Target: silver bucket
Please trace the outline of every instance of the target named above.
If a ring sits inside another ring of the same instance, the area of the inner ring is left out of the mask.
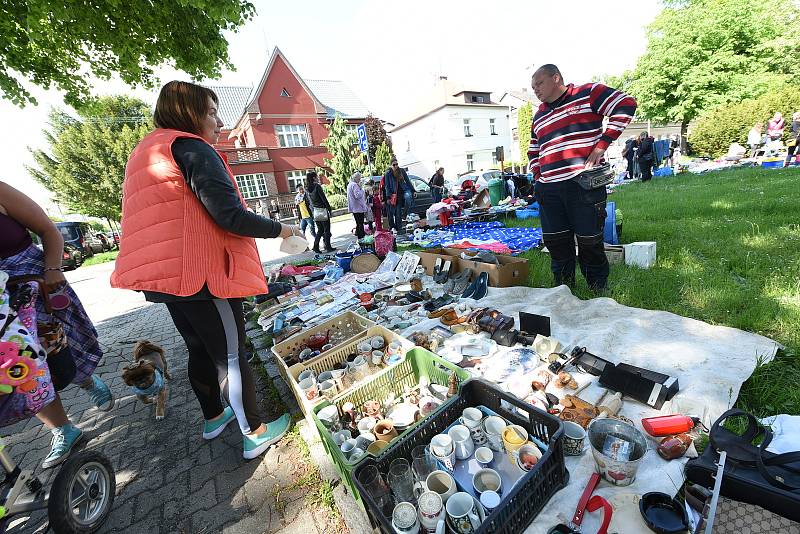
[[[587,431],[594,459],[602,476],[611,483],[618,486],[627,486],[634,482],[638,467],[647,450],[647,441],[645,437],[638,429],[620,420],[610,418],[594,419],[590,424]]]

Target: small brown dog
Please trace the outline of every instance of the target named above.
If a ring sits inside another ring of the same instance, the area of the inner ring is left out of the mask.
[[[156,397],[155,418],[159,420],[164,418],[166,409],[167,391],[167,386],[164,379],[171,379],[168,368],[164,349],[148,341],[138,341],[133,350],[134,364],[123,368],[122,378],[125,383],[132,387],[137,396],[143,403],[148,404],[153,402],[152,397]]]

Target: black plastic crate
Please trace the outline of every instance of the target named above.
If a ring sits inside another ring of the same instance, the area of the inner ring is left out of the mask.
[[[516,534],[525,530],[553,495],[567,485],[569,477],[565,464],[563,452],[563,425],[560,419],[532,406],[501,390],[489,382],[482,379],[473,379],[462,384],[460,392],[453,402],[436,414],[428,421],[387,449],[376,459],[368,458],[356,467],[353,474],[354,483],[362,498],[371,521],[384,533],[392,534],[391,518],[385,517],[372,497],[363,487],[358,479],[359,474],[368,466],[375,465],[385,477],[392,460],[402,457],[410,460],[411,452],[415,446],[429,444],[432,437],[445,431],[448,426],[461,416],[464,409],[470,407],[485,406],[510,422],[522,426],[532,435],[549,446],[537,465],[520,479],[510,492],[504,494],[500,505],[483,522],[477,533],[499,533]],[[508,405],[515,407],[520,413],[507,409]]]

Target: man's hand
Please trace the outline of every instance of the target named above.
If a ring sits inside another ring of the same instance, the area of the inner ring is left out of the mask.
[[[599,148],[595,148],[590,154],[586,160],[585,169],[591,169],[600,162],[606,150]]]

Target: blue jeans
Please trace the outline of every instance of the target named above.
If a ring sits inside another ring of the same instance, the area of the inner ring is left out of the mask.
[[[315,225],[314,221],[312,217],[308,217],[301,220],[299,225],[302,232],[305,234],[306,227],[309,227],[312,237],[316,238],[316,232]]]
[[[573,179],[558,182],[548,183],[536,182],[535,187],[536,197],[540,205],[540,215],[544,242],[550,252],[551,258],[551,268],[556,284],[574,285],[576,261],[575,252],[575,240],[578,245],[578,259],[581,271],[591,289],[601,289],[606,287],[609,273],[609,265],[605,253],[603,236],[606,214],[606,188],[602,187],[592,190],[583,190]]]
[[[399,232],[402,224],[401,220],[401,216],[402,206],[398,205],[393,206],[387,203],[386,208],[389,228],[397,230]]]
[[[413,193],[407,190],[403,192],[402,218],[404,221],[408,215],[411,211],[414,205]]]

